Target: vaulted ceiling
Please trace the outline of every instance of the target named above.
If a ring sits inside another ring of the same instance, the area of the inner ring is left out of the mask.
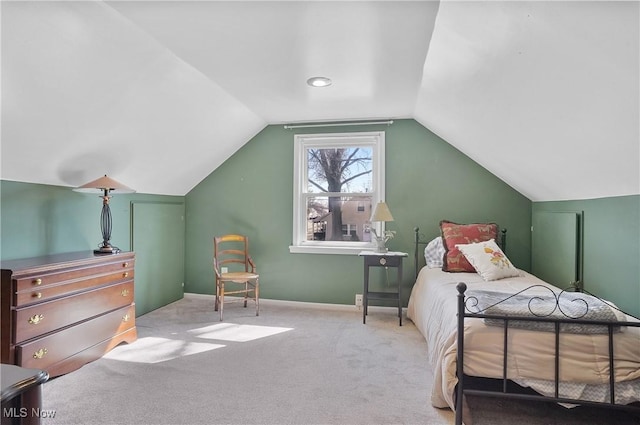
[[[532,200],[582,199],[640,193],[640,10],[638,1],[468,1],[147,1],[3,1],[0,8],[2,24],[2,100],[1,179],[68,186],[79,185],[106,173],[143,193],[184,195],[267,125],[299,122],[414,118]],[[324,88],[310,88],[305,81],[312,76],[329,76],[334,84]]]

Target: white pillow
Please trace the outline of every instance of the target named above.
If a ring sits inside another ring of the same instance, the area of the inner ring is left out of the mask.
[[[515,268],[492,238],[491,240],[477,243],[465,244],[456,244],[456,246],[475,269],[480,276],[486,281],[496,280],[508,277],[516,277],[522,275],[519,269]]]
[[[442,268],[443,264],[443,260],[445,253],[445,249],[443,243],[442,237],[438,236],[428,243],[425,248],[424,253],[425,258],[426,266],[430,268]]]

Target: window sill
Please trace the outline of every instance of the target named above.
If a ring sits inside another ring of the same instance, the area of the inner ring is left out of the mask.
[[[293,245],[289,246],[289,252],[296,254],[300,253],[307,254],[323,254],[346,255],[358,255],[360,252],[374,249],[374,244],[363,244],[358,246],[338,246],[324,245],[326,246],[318,245]]]

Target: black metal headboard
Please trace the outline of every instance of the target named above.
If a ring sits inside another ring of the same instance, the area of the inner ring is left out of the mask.
[[[422,255],[424,248],[420,250],[420,246],[426,246],[433,238],[427,240],[426,235],[419,232],[419,227],[414,227],[414,259],[415,277],[417,277],[420,270],[420,258],[425,257]],[[496,241],[502,250],[502,251],[506,253],[506,237],[507,229],[501,229],[500,234],[500,240]]]
[[[424,251],[424,247],[421,251],[420,246],[424,245],[425,246],[431,241],[426,239],[426,235],[419,233],[419,227],[414,227],[414,261],[415,277],[417,278],[418,273],[421,267],[419,266],[420,252]]]

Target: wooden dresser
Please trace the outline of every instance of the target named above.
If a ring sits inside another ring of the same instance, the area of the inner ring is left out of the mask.
[[[134,289],[134,253],[122,253],[111,255],[96,255],[88,251],[6,261],[2,262],[0,301],[1,335],[0,353],[2,363],[47,371],[51,377],[67,373],[97,359],[122,342],[132,342],[136,340]]]

